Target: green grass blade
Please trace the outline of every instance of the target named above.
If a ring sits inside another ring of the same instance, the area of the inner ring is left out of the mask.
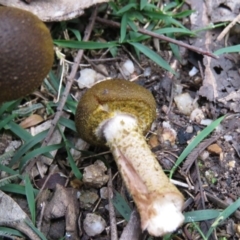
[[[130,3],[120,9],[117,13],[117,15],[120,15],[127,12],[131,9],[136,9],[137,8],[137,4],[135,3]]]
[[[24,178],[25,184],[25,191],[27,199],[29,209],[31,214],[32,221],[35,225],[36,217],[36,212],[35,203],[33,187],[29,178],[29,176],[25,176]]]
[[[61,116],[58,122],[59,124],[64,126],[70,129],[75,132],[77,132],[75,122],[72,120],[62,117]]]
[[[12,115],[10,115],[6,117],[2,120],[0,122],[0,130],[5,127],[8,123],[16,117],[16,115],[14,114]]]
[[[176,33],[181,33],[193,36],[195,36],[197,35],[193,32],[185,28],[181,28],[171,27],[173,28],[165,27],[167,28],[163,28],[159,29],[153,31],[156,33],[161,34]]]
[[[3,171],[11,175],[15,175],[19,173],[15,171],[8,167],[1,164],[0,165],[0,171]]]
[[[68,145],[68,144],[65,145],[66,147],[68,158],[69,163],[74,174],[76,178],[81,179],[82,179],[82,174],[79,170],[79,169],[76,164],[74,160],[70,151],[70,149]]]
[[[21,159],[23,155],[27,153],[31,148],[38,144],[40,148],[40,144],[39,143],[46,137],[48,130],[44,130],[46,131],[41,132],[33,137],[32,137],[27,141],[18,149],[14,155],[14,156],[11,160],[9,164],[10,167],[14,165],[17,161]]]
[[[213,209],[207,209],[205,210],[198,210],[184,213],[185,219],[184,223],[196,222],[210,220],[216,218],[220,215],[221,211]]]
[[[226,219],[237,210],[240,206],[240,198],[237,200],[229,206],[223,211],[220,214],[217,218],[212,224],[206,235],[207,240],[208,239],[212,233],[215,228],[223,221]]]
[[[10,121],[5,128],[10,130],[11,131],[17,136],[24,141],[25,141],[29,140],[32,136],[31,134],[14,122],[12,121]]]
[[[189,154],[197,145],[213,131],[221,122],[224,118],[226,116],[223,116],[217,119],[204,129],[198,134],[184,150],[177,160],[175,164],[171,170],[169,176],[171,179],[174,173],[177,168]]]
[[[58,40],[54,40],[54,44],[58,45],[58,46],[67,48],[82,49],[90,50],[93,49],[101,49],[113,47],[118,46],[118,43],[116,42],[109,42],[105,43],[99,42],[82,42],[76,41]]]
[[[25,223],[38,235],[41,240],[47,240],[47,239],[42,232],[38,231],[40,230],[34,226],[33,223],[25,219]]]
[[[48,146],[46,146],[35,149],[32,151],[28,153],[21,159],[19,168],[20,170],[21,171],[22,171],[24,166],[26,165],[28,161],[34,158],[39,156],[40,155],[47,153],[51,153],[50,152],[58,149],[62,147],[63,146],[62,142],[61,144],[56,144]]]
[[[142,45],[143,44],[133,42],[129,42],[129,44],[130,44],[136,48],[145,55],[160,66],[161,67],[169,71],[174,74],[176,74],[176,72],[172,69],[171,68],[169,64],[159,55],[155,52],[146,46]]]
[[[173,17],[174,18],[181,18],[179,19],[184,18],[185,18],[189,16],[193,13],[197,11],[194,10],[187,10],[183,11],[179,13],[174,14]]]
[[[138,28],[134,22],[135,21],[133,21],[129,19],[128,22],[128,24],[133,31],[136,32],[138,31]]]
[[[128,17],[128,13],[124,13],[124,15],[122,17],[121,21],[120,36],[120,42],[122,43],[124,40],[126,36],[127,29]]]
[[[10,112],[15,109],[16,109],[16,107],[20,104],[21,100],[22,99],[17,99],[19,100],[11,101],[7,102],[2,104],[0,107],[0,116],[2,116],[5,111]]]
[[[19,174],[14,174],[16,175],[11,175],[3,178],[1,179],[0,180],[0,186],[4,186],[10,183],[18,178],[19,178]]]
[[[222,48],[214,52],[214,54],[218,56],[219,55],[226,53],[240,52],[240,44],[238,45],[228,47]]]
[[[68,28],[68,30],[72,32],[75,36],[78,41],[81,41],[82,40],[81,35],[79,30],[71,28]]]
[[[26,195],[26,191],[25,186],[24,186],[17,184],[10,184],[12,183],[5,185],[0,187],[1,190],[5,192],[8,192],[17,194]],[[39,190],[35,189],[33,189],[35,195],[38,194]]]
[[[1,233],[4,233],[10,236],[14,236],[12,235],[16,236],[21,237],[23,240],[24,236],[20,231],[10,228],[6,227],[0,227],[0,236],[2,236]]]

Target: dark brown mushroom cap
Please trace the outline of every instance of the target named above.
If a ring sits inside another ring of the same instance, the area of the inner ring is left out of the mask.
[[[54,55],[52,38],[48,29],[42,21],[38,19],[38,17],[27,11],[11,7],[0,7],[0,103],[6,101],[13,100],[31,93],[40,85],[52,67]]]
[[[105,143],[104,139],[96,136],[96,130],[99,126],[102,123],[108,119],[112,118],[117,112],[125,113],[137,118],[139,127],[143,134],[149,129],[156,116],[156,103],[151,93],[143,87],[137,84],[124,80],[114,79],[112,80],[107,80],[99,83],[88,89],[81,99],[78,105],[75,118],[76,127],[80,137],[91,144],[102,145]]]

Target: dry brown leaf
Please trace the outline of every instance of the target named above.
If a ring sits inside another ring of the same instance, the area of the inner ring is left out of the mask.
[[[7,6],[17,7],[31,12],[36,15],[43,21],[64,21],[72,19],[82,15],[84,13],[84,9],[88,8],[94,5],[99,3],[108,2],[108,0],[57,0],[59,1],[53,0],[41,0],[33,1],[32,0],[30,4],[27,4],[21,0],[0,0],[0,4]]]
[[[215,101],[219,99],[222,99],[230,94],[230,93],[238,91],[240,86],[239,75],[235,62],[226,54],[224,55],[220,55],[218,59],[214,59],[207,56],[204,56],[202,64],[204,71],[204,75],[203,84],[198,93],[201,96],[206,97],[210,101]],[[192,26],[193,26],[191,30],[201,29],[209,25],[213,22],[213,19],[209,19],[209,15],[214,16],[216,15],[216,6],[222,9],[225,5],[230,9],[234,10],[236,5],[228,6],[229,3],[235,1],[230,1],[218,0],[219,1],[213,0],[209,1],[201,2],[197,0],[190,0],[192,9],[197,11],[190,16]],[[217,28],[210,31],[204,31],[199,34],[192,44],[194,47],[203,49],[207,51],[214,51],[222,48],[226,46],[224,40],[220,41],[215,41],[221,32],[221,29]],[[230,108],[236,112],[240,112],[240,108],[237,106],[236,102],[228,101],[226,107]],[[218,21],[224,21],[224,17],[220,20]],[[237,40],[238,38],[237,34],[236,36]]]
[[[25,129],[29,128],[30,127],[35,126],[40,123],[44,121],[44,120],[41,116],[37,114],[34,114],[30,116],[23,120],[20,124],[21,127]]]

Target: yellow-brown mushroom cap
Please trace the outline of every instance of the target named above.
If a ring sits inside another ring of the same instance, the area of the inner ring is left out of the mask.
[[[99,126],[119,113],[127,114],[132,116],[137,119],[140,131],[144,134],[150,127],[156,116],[156,103],[151,93],[143,87],[137,84],[124,80],[115,79],[111,80],[107,80],[99,83],[88,89],[79,102],[76,113],[75,120],[77,130],[81,138],[90,143],[98,145],[103,145],[106,141],[100,136],[97,137],[96,132]]]
[[[0,7],[0,103],[6,101],[13,100],[29,94],[37,88],[42,82],[52,67],[54,55],[52,38],[48,29],[42,21],[38,17],[27,11],[11,7]]]

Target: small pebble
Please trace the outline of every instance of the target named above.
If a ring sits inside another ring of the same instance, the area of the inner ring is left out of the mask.
[[[129,60],[127,60],[122,64],[121,68],[125,76],[127,77],[134,73],[135,67],[134,69],[134,65],[132,61],[128,59]]]
[[[108,188],[106,187],[102,187],[100,190],[100,197],[103,199],[108,199]]]
[[[178,95],[174,97],[174,100],[176,104],[178,109],[182,114],[186,115],[190,115],[192,111],[198,107],[198,106],[197,102],[194,102],[194,100],[190,95],[189,93],[184,93],[179,95]]]
[[[221,152],[222,154],[222,148],[217,144],[213,144],[211,145],[206,149],[211,153],[219,155]]]
[[[105,165],[102,161],[98,160],[94,162],[95,163],[84,168],[83,178],[83,182],[88,185],[94,187],[99,188],[105,184],[106,184],[109,178],[110,177],[106,174],[104,173],[108,170],[107,169]]]
[[[198,108],[197,108],[193,110],[190,115],[190,120],[195,122],[200,123],[205,117],[203,112],[202,109]]]
[[[77,81],[80,89],[86,88],[90,88],[91,87],[98,82],[104,79],[105,77],[102,75],[98,73],[94,70],[89,68],[85,68],[80,71],[80,76]]]
[[[189,72],[189,76],[191,77],[197,74],[199,71],[196,67],[193,67]]]

